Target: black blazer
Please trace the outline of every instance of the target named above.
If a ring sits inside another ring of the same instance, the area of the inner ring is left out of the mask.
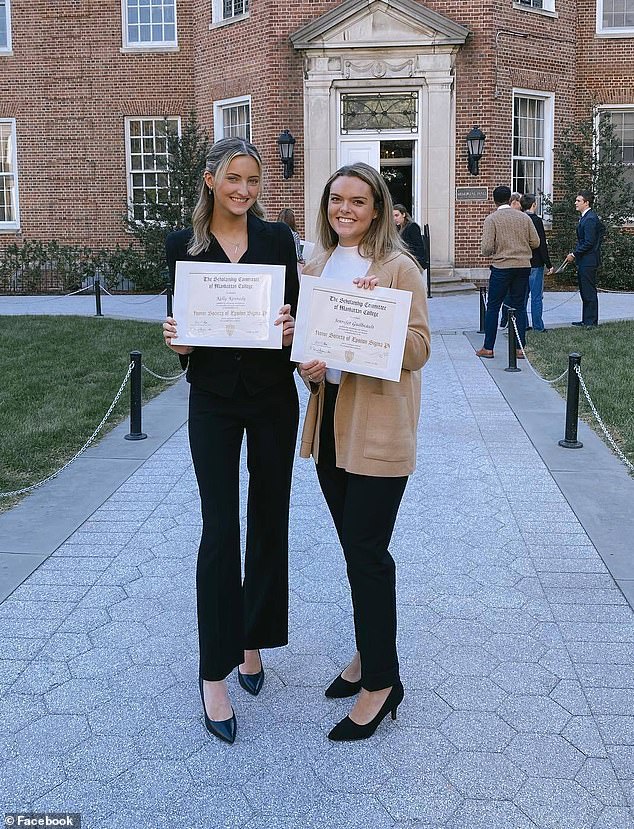
[[[540,240],[540,244],[538,248],[533,250],[531,261],[531,267],[540,267],[544,266],[551,269],[551,261],[549,255],[543,221],[538,215],[530,211],[526,211],[529,217],[533,222],[537,231]]]
[[[420,227],[416,222],[408,221],[402,229],[400,233],[402,239],[410,252],[418,262],[423,270],[427,268],[428,260],[425,241],[422,236]]]
[[[206,390],[225,397],[232,396],[240,379],[249,394],[255,394],[280,382],[290,379],[295,367],[290,361],[290,346],[279,349],[234,349],[218,347],[198,347],[189,355],[180,359],[183,368],[187,367],[187,378],[189,382]],[[248,248],[239,261],[243,264],[277,264],[286,266],[284,302],[291,305],[291,313],[295,315],[299,287],[297,269],[297,254],[290,228],[285,223],[268,223],[248,213],[247,220]],[[186,250],[192,235],[192,228],[171,232],[166,238],[166,254],[172,288],[174,284],[176,261],[191,261],[229,263],[229,259],[215,238],[207,250],[193,257]]]
[[[602,241],[603,224],[594,210],[590,209],[580,219],[577,226],[577,243],[573,252],[576,262],[578,266],[600,266],[600,249]]]

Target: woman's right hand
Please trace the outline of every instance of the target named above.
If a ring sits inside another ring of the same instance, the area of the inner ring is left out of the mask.
[[[298,366],[301,377],[305,380],[318,385],[324,381],[326,373],[326,363],[318,360],[313,360],[306,363],[302,363]]]
[[[172,317],[167,317],[163,325],[163,336],[166,345],[179,355],[189,355],[193,350],[193,346],[177,345],[171,345],[171,339],[177,337],[177,328],[175,319]]]

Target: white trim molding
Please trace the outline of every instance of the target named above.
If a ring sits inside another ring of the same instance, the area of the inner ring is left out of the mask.
[[[251,95],[230,98],[214,101],[213,106],[214,136],[214,142],[230,135],[239,135],[249,141],[253,141],[252,122],[252,102]],[[240,107],[245,105],[248,109],[248,135],[242,135],[238,132],[225,133],[224,116],[224,111]]]
[[[2,131],[8,139],[7,152],[4,162],[8,162],[9,170],[0,172],[0,180],[2,182],[3,198],[9,193],[11,200],[11,210],[14,217],[10,220],[0,220],[0,232],[15,232],[20,230],[19,190],[18,185],[17,140],[16,120],[12,118],[1,118],[0,127],[5,127]],[[7,178],[11,179],[11,186],[5,189],[4,183]],[[0,144],[0,154],[4,145]]]
[[[209,26],[209,30],[244,20],[249,18],[249,0],[238,0],[243,10],[237,13],[225,16],[225,4],[224,0],[212,0],[212,21]],[[236,0],[232,0],[232,6],[235,4]]]
[[[178,136],[181,136],[181,118],[177,116],[140,116],[127,116],[124,122],[126,173],[126,181],[127,203],[131,218],[134,218],[134,204],[133,195],[135,190],[155,189],[158,194],[159,189],[164,189],[158,182],[148,185],[146,183],[146,176],[166,174],[166,166],[157,166],[155,161],[150,165],[145,165],[145,156],[157,157],[153,154],[156,149],[156,124],[166,121],[176,123]],[[139,151],[133,155],[142,157],[140,166],[133,168],[132,159],[132,138],[130,126],[134,122],[141,122],[141,134],[133,137],[139,141]],[[134,175],[143,176],[143,187],[133,187],[133,179]],[[144,134],[143,122],[153,122],[152,134]],[[146,151],[145,141],[151,139],[153,143],[152,151]],[[159,154],[167,156],[167,147],[165,153],[161,150]]]
[[[604,4],[607,0],[596,0],[596,33],[597,37],[606,38],[634,38],[634,20],[631,25],[617,26],[604,26],[603,20],[604,14]],[[634,0],[623,0],[627,4],[627,14],[634,16]]]
[[[12,45],[11,22],[11,0],[0,0],[3,10],[5,20],[6,34],[6,43],[0,43],[0,55],[12,55]]]
[[[554,144],[554,127],[555,93],[522,88],[514,88],[512,93],[511,122],[511,135],[513,140],[515,136],[514,123],[515,102],[517,98],[531,99],[541,101],[544,107],[543,114],[544,131],[543,138],[543,156],[529,155],[528,158],[543,158],[542,193],[552,198],[553,186]],[[514,153],[514,147],[511,145],[510,174],[511,189],[514,189],[514,160],[519,157]]]
[[[148,5],[140,5],[138,0],[121,0],[122,26],[122,51],[129,52],[140,51],[144,52],[173,50],[174,47],[178,47],[177,20],[177,0],[149,0]],[[138,28],[138,39],[130,39],[130,26]],[[161,38],[153,38],[154,30],[160,30]],[[173,31],[173,37],[165,37],[166,32],[170,35]],[[148,19],[141,19],[142,10],[144,18],[147,13]],[[147,33],[148,37],[143,36]]]
[[[559,14],[555,9],[555,0],[513,0],[513,9],[520,10],[552,18],[558,18]]]

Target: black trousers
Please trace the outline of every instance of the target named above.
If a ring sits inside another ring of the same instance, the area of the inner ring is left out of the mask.
[[[291,476],[299,414],[296,386],[291,378],[250,397],[241,383],[232,397],[224,398],[191,385],[189,406],[189,440],[201,498],[203,529],[198,556],[196,578],[201,677],[207,680],[221,680],[244,660],[243,650],[282,646],[288,642],[288,529]],[[240,544],[239,495],[239,470],[241,446],[245,430],[247,439],[247,463],[249,474],[245,567],[242,581]]]
[[[582,300],[582,322],[586,325],[598,325],[598,299],[596,286],[597,276],[597,265],[584,265],[580,263],[577,270],[577,274],[580,293]]]
[[[388,548],[408,476],[392,478],[351,474],[336,466],[333,421],[338,386],[326,383],[325,405],[320,434],[319,460],[317,470],[320,485],[334,522],[345,557],[352,598],[356,644],[361,656],[362,686],[369,692],[393,686],[400,678],[396,645],[397,620],[396,607],[396,567]]]

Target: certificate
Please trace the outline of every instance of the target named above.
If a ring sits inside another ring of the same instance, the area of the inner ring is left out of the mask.
[[[347,282],[334,281],[303,275],[301,282],[291,359],[301,363],[316,359],[324,361],[329,368],[395,381],[400,379],[412,294],[408,291],[377,287],[373,290],[357,288]]]
[[[280,308],[284,303],[285,265],[260,265],[177,261],[176,266],[173,314],[178,326],[178,337],[171,340],[177,345],[280,349],[282,345],[282,325],[274,326]]]

